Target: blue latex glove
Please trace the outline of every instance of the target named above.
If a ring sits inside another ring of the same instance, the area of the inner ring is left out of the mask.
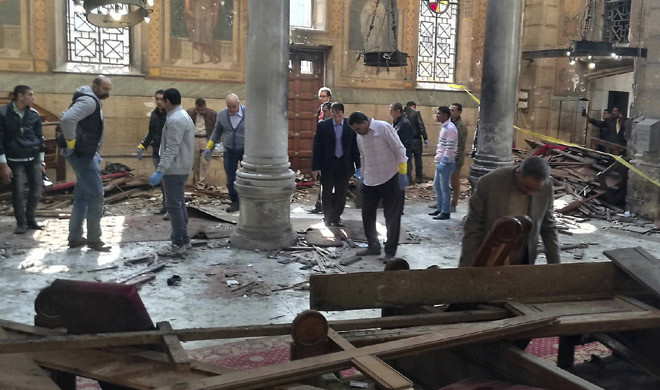
[[[75,150],[66,148],[67,149],[62,149],[60,152],[61,155],[66,158],[72,156]]]
[[[163,174],[159,172],[154,172],[150,177],[148,180],[148,182],[151,186],[155,186],[159,184],[161,182]]]
[[[204,153],[204,156],[205,160],[210,161],[212,152],[213,151],[209,149],[205,149],[203,153]]]
[[[443,166],[447,164],[449,162],[449,158],[447,156],[443,156],[440,162]]]
[[[361,179],[362,178],[361,175],[361,168],[360,170],[359,168],[355,170],[355,174],[354,175],[357,179]]]
[[[143,156],[143,152],[144,150],[140,148],[138,148],[137,153],[137,158],[138,160],[142,160]]]
[[[407,186],[409,183],[407,174],[399,174],[398,177],[398,188],[403,191]]]
[[[93,161],[97,167],[98,168],[100,169],[100,163],[102,159],[99,153],[97,152],[96,152],[93,157]]]
[[[424,140],[424,147],[428,147],[428,140]]]

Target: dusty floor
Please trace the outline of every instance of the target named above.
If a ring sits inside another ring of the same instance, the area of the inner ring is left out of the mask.
[[[191,218],[190,229],[192,233],[203,231],[216,238],[201,240],[184,258],[158,259],[166,263],[166,268],[158,273],[155,279],[140,288],[140,294],[154,322],[169,320],[174,328],[226,326],[291,322],[297,314],[309,308],[308,292],[303,288],[310,274],[319,271],[317,267],[304,267],[312,258],[309,252],[264,252],[232,249],[226,237],[234,225],[207,218]],[[41,219],[47,225],[44,231],[18,236],[13,234],[14,220],[7,212],[7,202],[2,205],[0,241],[0,311],[4,319],[32,324],[34,314],[33,303],[39,291],[58,278],[94,281],[112,281],[139,271],[145,264],[127,265],[126,260],[153,254],[168,243],[169,222],[152,214],[159,207],[158,192],[151,198],[142,198],[107,207],[104,219],[104,239],[114,245],[110,253],[93,252],[86,249],[68,249],[66,238],[68,220]],[[400,245],[397,256],[407,259],[413,269],[421,269],[434,264],[444,268],[457,267],[460,250],[461,224],[468,203],[463,199],[449,221],[437,221],[427,215],[432,192],[430,183],[412,186],[408,191],[402,226],[414,243]],[[619,231],[615,222],[590,220],[569,226],[572,235],[560,235],[560,244],[589,243],[582,260],[575,260],[570,250],[562,254],[562,261],[608,261],[601,253],[611,248],[640,246],[660,257],[660,240],[655,236]],[[321,216],[305,212],[313,203],[317,190],[296,191],[291,208],[293,227],[299,230],[321,221]],[[346,272],[379,271],[384,265],[375,257],[366,257],[360,262],[344,267]],[[237,218],[222,212],[222,199],[198,196],[192,199],[193,203],[200,204],[229,220]],[[380,315],[375,310],[345,313],[323,313],[330,319]],[[360,212],[350,202],[343,216],[344,221],[360,222]],[[329,250],[337,256],[336,262],[353,255],[357,250],[346,246]],[[175,274],[181,275],[182,280],[180,286],[168,286],[165,280]],[[198,348],[209,343],[186,343],[186,348]],[[240,284],[231,286],[226,282],[236,280]],[[114,265],[118,268],[94,271]],[[546,262],[541,254],[538,263]]]

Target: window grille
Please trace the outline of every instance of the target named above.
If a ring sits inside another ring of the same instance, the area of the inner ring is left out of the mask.
[[[605,5],[604,24],[604,39],[609,42],[614,43],[627,43],[629,40],[630,20],[631,10],[631,0],[606,0]]]
[[[458,4],[450,4],[445,13],[437,13],[430,10],[427,1],[420,0],[419,27],[417,65],[417,81],[424,83],[449,83],[454,82],[456,55],[456,41]]]

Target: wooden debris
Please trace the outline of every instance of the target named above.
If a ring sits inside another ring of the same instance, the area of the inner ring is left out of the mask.
[[[344,260],[342,260],[340,261],[340,265],[345,266],[351,265],[357,262],[362,260],[362,257],[360,256],[353,256],[349,258]]]

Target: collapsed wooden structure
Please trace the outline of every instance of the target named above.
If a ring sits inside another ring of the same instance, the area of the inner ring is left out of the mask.
[[[591,334],[651,376],[660,378],[660,359],[655,342],[660,334],[660,261],[641,248],[606,251],[612,262],[525,266],[477,267],[454,269],[400,270],[336,275],[312,275],[310,281],[310,308],[317,310],[351,310],[380,308],[387,311],[388,317],[327,322],[317,311],[303,313],[292,324],[173,330],[167,322],[159,323],[156,329],[105,334],[70,335],[63,331],[1,321],[0,348],[0,389],[75,389],[71,377],[63,374],[79,375],[131,389],[189,390],[279,388],[325,374],[355,366],[380,389],[406,389],[413,386],[408,372],[418,378],[404,358],[432,351],[451,350],[455,356],[469,357],[472,364],[481,364],[490,377],[547,389],[596,389],[600,387],[562,369],[572,366],[575,335]],[[243,371],[232,371],[189,359],[180,343],[193,340],[268,336],[293,334],[292,362]],[[527,354],[516,346],[521,340],[546,336],[561,336],[558,367]],[[60,373],[53,380],[42,368]],[[440,310],[435,305],[450,304],[448,310]],[[436,368],[425,373],[429,378],[437,374]]]

